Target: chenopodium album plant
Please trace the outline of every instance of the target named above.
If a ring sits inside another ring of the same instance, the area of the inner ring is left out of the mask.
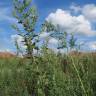
[[[33,50],[36,49],[38,50],[38,45],[37,47],[36,43],[39,42],[38,35],[35,31],[35,29],[36,23],[38,18],[36,8],[33,6],[31,6],[31,1],[33,0],[21,0],[23,1],[18,0],[14,0],[13,2],[14,6],[13,16],[18,20],[18,25],[14,24],[16,25],[13,25],[13,27],[17,32],[18,30],[18,35],[22,36],[24,40],[22,41],[25,45],[26,46],[26,50],[27,56],[34,58],[33,57]],[[22,27],[20,30],[19,25],[23,26]]]

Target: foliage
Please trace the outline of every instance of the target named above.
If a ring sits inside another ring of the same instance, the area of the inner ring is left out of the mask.
[[[48,53],[45,54],[45,53],[41,56],[37,58],[38,57],[35,57],[35,61],[33,64],[29,64],[31,63],[30,59],[24,58],[24,59],[19,58],[1,59],[0,60],[0,96],[41,96],[95,96],[96,94],[96,71],[95,61],[96,55],[94,56],[90,54],[77,56],[78,55],[73,56],[69,55],[58,55],[58,56],[51,50],[49,50]],[[76,70],[75,70],[73,65],[74,63],[78,71],[80,78],[78,78],[78,76]],[[80,79],[81,79],[84,89],[82,89],[82,87],[81,83],[79,79]]]
[[[20,29],[17,25],[13,25],[13,28],[20,33],[17,34],[21,36],[22,36],[24,40],[21,42],[24,42],[24,44],[27,48],[26,49],[27,54],[29,57],[33,57],[33,51],[34,49],[38,49],[38,48],[36,44],[36,43],[39,41],[35,39],[38,35],[36,34],[35,29],[36,24],[38,16],[37,17],[36,9],[33,5],[31,8],[31,0],[21,0],[23,1],[18,0],[14,0],[13,5],[14,3],[14,7],[13,16],[18,20],[18,24],[19,26],[22,25],[22,29]],[[33,41],[35,42],[32,42]]]
[[[75,48],[76,46],[76,40],[78,39],[75,38],[73,33],[71,33],[70,40],[69,41],[69,45],[71,49]]]

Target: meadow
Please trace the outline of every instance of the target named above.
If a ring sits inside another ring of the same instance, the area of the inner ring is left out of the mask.
[[[16,48],[12,50],[16,52],[16,54],[15,55],[10,53],[2,53],[0,56],[0,96],[96,96],[96,53],[91,50],[89,53],[87,48],[85,51],[81,48],[84,44],[81,44],[82,42],[77,43],[77,39],[73,31],[71,32],[66,32],[65,27],[63,28],[58,23],[58,21],[56,25],[49,20],[50,21],[44,19],[44,22],[38,22],[38,20],[42,20],[39,17],[36,7],[32,4],[32,0],[13,0],[13,15],[16,20],[16,22],[11,22],[12,24],[12,28],[18,33],[14,36],[14,44]],[[75,25],[79,24],[80,23],[81,24],[77,26],[75,31],[77,31],[78,26],[82,29],[78,29],[82,34],[81,30],[85,29],[85,33],[90,33],[91,29],[90,24],[87,20],[85,23],[83,21],[84,18],[81,14],[75,21],[76,16],[70,16],[70,14],[66,12],[68,11],[63,12],[62,13],[60,9],[60,17],[61,15],[66,13],[69,18],[68,20],[69,26],[70,24],[70,18],[72,18],[72,25],[70,28],[67,24],[64,24],[69,28],[70,31],[71,31],[71,27],[75,30]],[[50,40],[52,44],[52,39],[56,45],[53,44],[54,48],[52,50],[52,46],[49,43]],[[86,32],[86,23],[87,21],[88,28],[88,32]],[[67,20],[65,14],[64,17],[64,21],[67,23]],[[55,18],[52,12],[51,16]],[[63,50],[63,54],[61,51],[59,50]],[[22,57],[19,57],[21,53]],[[61,20],[63,17],[59,19]],[[95,13],[94,10],[93,13]],[[76,24],[74,22],[75,22],[76,20]],[[39,28],[37,26],[38,24]],[[48,36],[45,35],[47,34]],[[40,38],[43,37],[45,38]]]
[[[58,54],[55,53],[50,50],[46,50],[48,51],[43,52],[41,57],[41,55],[37,57],[36,55],[34,58],[34,62],[32,62],[32,60],[25,57],[25,58],[14,57],[6,58],[0,58],[0,96],[96,96],[96,53],[82,53],[80,54],[75,52],[74,54],[66,54],[68,55],[58,53]]]

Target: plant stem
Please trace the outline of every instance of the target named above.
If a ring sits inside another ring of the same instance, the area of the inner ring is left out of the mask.
[[[86,94],[86,91],[83,83],[78,70],[76,66],[72,57],[73,56],[70,56],[72,61],[73,66],[77,74],[78,78],[79,82],[80,81],[83,92],[84,90],[85,96],[89,96]]]

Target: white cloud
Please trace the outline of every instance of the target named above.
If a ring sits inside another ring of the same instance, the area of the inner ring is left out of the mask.
[[[24,40],[23,37],[16,34],[15,35],[11,35],[11,39],[14,44],[16,39],[17,41],[17,42],[20,48],[25,49],[26,49],[26,47],[22,41]]]
[[[91,36],[96,34],[96,32],[94,29],[93,31],[91,25],[90,21],[87,20],[84,16],[85,15],[80,14],[82,15],[76,16],[72,16],[71,13],[68,12],[68,11],[60,9],[57,9],[55,13],[50,13],[48,17],[46,19],[47,21],[53,23],[51,24],[58,25],[56,24],[60,25],[61,29],[62,27],[64,31],[72,33],[70,32],[73,32],[79,34],[88,35],[86,36]]]
[[[96,5],[94,4],[89,4],[85,5],[82,9],[82,13],[87,19],[91,21],[95,21],[96,23]]]
[[[71,11],[75,13],[76,13],[80,12],[82,8],[79,6],[75,4],[72,4],[70,7]]]
[[[96,5],[94,4],[87,4],[83,6],[75,5],[77,4],[73,4],[70,6],[71,12],[78,13],[82,13],[83,16],[90,21],[95,22],[96,22]]]
[[[0,49],[0,52],[13,52],[9,49]]]
[[[96,41],[92,41],[94,42],[89,42],[88,45],[91,50],[96,50]]]
[[[54,38],[50,38],[49,43],[50,44],[57,45],[58,42],[59,41]]]
[[[0,21],[4,21],[5,20],[11,23],[12,22],[16,22],[16,19],[11,16],[11,12],[10,10],[9,12],[10,8],[6,8],[0,7],[0,11],[1,9],[0,14]]]
[[[22,41],[23,41],[23,37],[16,34],[15,35],[11,35],[11,37],[12,41],[18,40],[17,41],[18,43]]]
[[[51,47],[53,48],[49,48],[51,49],[56,53],[60,52],[61,53],[67,53],[66,49],[58,49],[55,47]]]
[[[39,36],[40,39],[43,39],[49,36],[50,34],[46,32],[42,32]]]

